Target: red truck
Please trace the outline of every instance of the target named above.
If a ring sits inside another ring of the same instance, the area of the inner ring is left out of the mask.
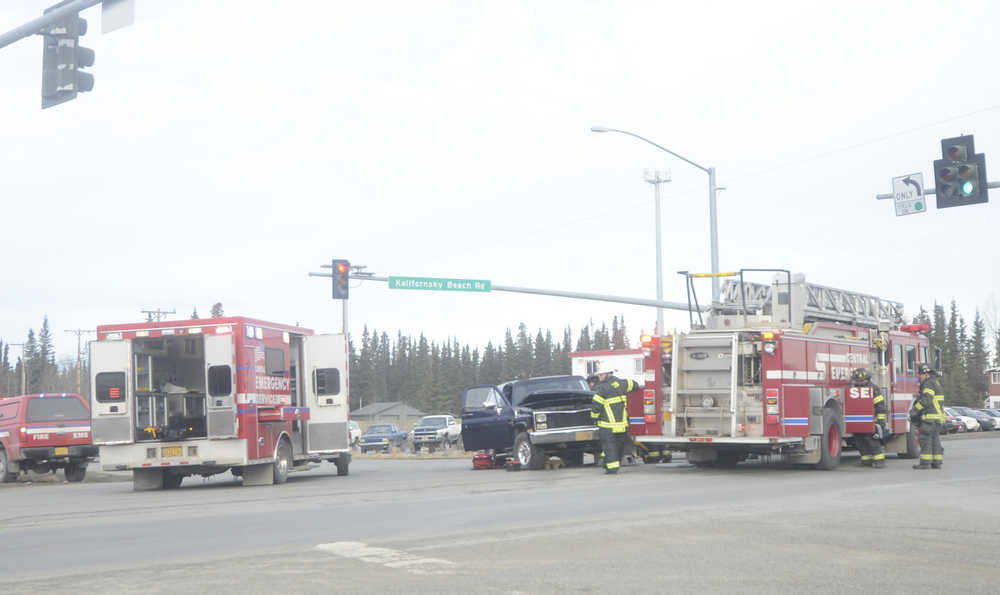
[[[780,270],[771,284],[747,283],[742,277],[746,269],[724,285],[720,302],[712,305],[708,319],[702,319],[700,308],[692,308],[692,332],[669,337],[643,336],[642,341],[646,376],[643,394],[629,401],[630,429],[638,443],[653,451],[686,451],[688,461],[697,466],[731,466],[750,458],[775,455],[828,470],[838,465],[843,448],[855,448],[854,436],[873,434],[873,391],[849,385],[852,369],[867,368],[889,404],[889,437],[885,442],[886,451],[907,459],[918,455],[917,436],[906,415],[920,386],[916,371],[921,362],[938,368],[939,354],[930,353],[925,324],[903,325],[903,304],[868,295],[806,283],[804,277]]]
[[[53,394],[31,394],[0,399],[0,483],[15,481],[19,473],[31,470],[41,473],[63,469],[67,481],[78,482],[84,479],[88,463],[96,457],[98,450],[91,442],[90,410],[86,402],[80,395],[68,393]]]
[[[178,488],[186,476],[210,476],[229,470],[247,485],[283,483],[291,471],[306,470],[325,460],[335,463],[338,475],[347,475],[351,458],[348,437],[348,385],[347,344],[343,334],[319,335],[308,329],[243,317],[103,325],[97,327],[97,340],[91,343],[91,384],[94,443],[100,446],[102,470],[132,470],[135,490]]]

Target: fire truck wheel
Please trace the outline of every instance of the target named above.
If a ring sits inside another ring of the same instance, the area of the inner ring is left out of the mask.
[[[292,465],[291,454],[291,448],[289,444],[286,440],[282,439],[279,444],[275,454],[273,476],[273,484],[282,484],[286,482],[289,471]]]
[[[745,455],[737,451],[729,451],[723,450],[718,453],[718,458],[716,462],[716,467],[734,467],[745,459]]]
[[[830,408],[825,408],[823,416],[823,433],[821,437],[820,454],[821,458],[819,463],[816,464],[817,468],[825,470],[831,470],[835,469],[839,466],[841,453],[841,444],[842,438],[840,430],[839,416],[835,410]]]
[[[514,456],[523,469],[537,470],[542,468],[544,464],[544,456],[540,449],[531,443],[529,435],[525,432],[521,432],[517,436],[514,443]]]
[[[10,483],[16,481],[17,477],[17,473],[8,472],[9,466],[7,455],[4,449],[0,448],[0,483]]]
[[[64,473],[65,477],[68,482],[81,482],[85,477],[87,468],[86,463],[69,463],[64,469]]]

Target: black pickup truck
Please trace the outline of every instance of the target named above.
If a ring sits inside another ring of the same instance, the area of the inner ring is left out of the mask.
[[[466,451],[489,451],[498,456],[504,455],[513,456],[525,469],[541,469],[548,456],[559,456],[566,465],[582,465],[585,453],[598,454],[600,450],[597,428],[591,416],[591,403],[593,394],[584,378],[577,376],[552,376],[510,381],[497,385],[479,385],[467,387],[463,392],[462,427],[462,440]]]

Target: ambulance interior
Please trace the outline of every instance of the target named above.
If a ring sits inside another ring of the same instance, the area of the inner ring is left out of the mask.
[[[166,440],[176,440],[207,437],[205,378],[204,338],[200,335],[191,336],[169,336],[153,338],[135,339],[133,343],[133,369],[135,404],[135,436],[137,441]]]

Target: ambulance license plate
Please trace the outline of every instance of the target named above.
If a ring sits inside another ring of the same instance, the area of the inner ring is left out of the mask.
[[[161,455],[164,457],[178,457],[182,456],[183,452],[182,447],[163,447],[161,450]]]
[[[64,455],[64,456],[69,454],[69,452],[68,448],[64,447],[56,447],[54,450],[54,455],[58,456],[60,455]]]

